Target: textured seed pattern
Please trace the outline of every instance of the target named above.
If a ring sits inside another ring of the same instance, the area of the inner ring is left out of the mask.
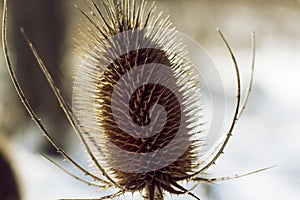
[[[80,139],[92,163],[93,169],[86,169],[65,152],[61,146],[54,140],[32,108],[20,85],[12,65],[8,50],[7,39],[7,0],[4,0],[2,24],[2,44],[9,74],[21,101],[33,120],[56,150],[77,169],[94,181],[90,181],[71,173],[49,158],[45,158],[78,180],[101,189],[117,189],[115,193],[97,198],[99,200],[116,198],[127,192],[140,192],[145,200],[163,200],[166,194],[189,195],[196,199],[201,199],[195,194],[181,185],[182,181],[201,182],[211,182],[227,180],[244,176],[268,169],[266,168],[244,174],[231,177],[209,178],[202,177],[206,170],[211,167],[223,152],[232,134],[234,128],[246,105],[252,87],[255,51],[253,38],[253,53],[252,72],[248,89],[241,104],[241,79],[238,66],[234,55],[223,35],[219,30],[220,35],[228,49],[235,67],[237,86],[237,99],[234,115],[229,129],[224,140],[220,141],[216,149],[212,149],[212,153],[203,158],[201,148],[204,144],[201,126],[200,85],[199,75],[190,61],[177,33],[168,18],[156,13],[154,5],[148,7],[146,1],[126,0],[104,0],[98,5],[92,0],[85,1],[87,9],[78,8],[88,21],[87,27],[81,30],[81,36],[76,43],[76,54],[80,59],[76,72],[73,90],[73,104],[72,111],[65,101],[34,46],[22,28],[21,31],[69,122]]]
[[[175,194],[172,184],[181,180],[196,169],[197,152],[195,148],[200,142],[192,138],[192,134],[199,134],[192,123],[199,120],[194,117],[201,109],[197,101],[201,98],[199,81],[193,67],[186,57],[183,46],[176,43],[176,33],[168,19],[153,16],[154,6],[150,7],[148,12],[143,13],[147,7],[144,2],[135,8],[135,1],[105,1],[104,5],[108,13],[108,18],[101,18],[104,14],[88,16],[91,23],[88,33],[82,33],[85,39],[78,42],[78,53],[82,55],[83,63],[80,67],[79,73],[85,73],[75,77],[89,77],[78,81],[74,89],[79,96],[75,99],[77,107],[76,115],[84,128],[87,114],[85,109],[87,98],[94,96],[96,117],[99,131],[94,133],[83,128],[91,142],[99,152],[99,159],[105,162],[108,170],[116,180],[118,184],[131,191],[146,191],[146,199],[163,199],[163,189]],[[160,130],[149,130],[140,132],[134,127],[137,125],[143,128],[153,122]],[[138,87],[134,84],[145,77],[149,79],[159,78],[158,82],[142,84]],[[164,112],[154,112],[153,106],[159,105],[166,111],[166,118],[163,117]],[[106,144],[110,142],[120,149],[133,154],[123,154]],[[126,168],[135,169],[139,168],[141,172],[126,172]],[[122,89],[127,91],[118,90],[116,86],[120,82],[124,85]],[[115,116],[122,116],[120,123],[116,123]],[[139,73],[129,73],[134,69],[138,69]],[[116,110],[112,111],[112,105],[116,105]],[[93,53],[87,53],[93,47]],[[105,22],[105,27],[98,22]],[[114,36],[113,40],[106,39]],[[95,88],[91,91],[91,84]],[[165,66],[162,70],[159,66]],[[126,116],[124,112],[130,112]],[[166,37],[167,32],[171,34]]]

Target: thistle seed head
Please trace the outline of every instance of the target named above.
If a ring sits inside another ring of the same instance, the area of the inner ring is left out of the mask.
[[[21,101],[33,120],[59,154],[87,176],[93,178],[94,182],[85,180],[71,173],[49,158],[45,157],[64,171],[80,181],[103,189],[112,188],[119,189],[116,193],[98,198],[101,199],[111,199],[119,196],[127,192],[141,192],[146,200],[163,200],[166,192],[179,195],[187,194],[199,200],[200,198],[179,184],[180,181],[207,182],[221,181],[244,176],[268,169],[266,168],[233,177],[207,178],[200,177],[207,169],[211,167],[223,152],[232,134],[234,128],[245,107],[252,87],[255,51],[254,34],[253,38],[253,50],[252,71],[248,88],[243,103],[241,99],[241,79],[236,59],[229,45],[221,32],[219,33],[229,52],[235,67],[237,86],[237,98],[234,115],[229,129],[224,140],[220,141],[206,159],[200,157],[199,147],[203,146],[203,134],[199,128],[201,126],[200,85],[199,73],[188,58],[187,52],[181,42],[178,34],[167,18],[162,18],[160,14],[156,14],[154,4],[148,8],[146,1],[141,1],[138,7],[136,0],[104,0],[102,9],[92,0],[86,1],[89,12],[79,9],[88,21],[88,27],[80,32],[82,37],[77,41],[77,55],[81,60],[76,72],[73,93],[73,110],[71,110],[58,89],[37,51],[23,30],[21,30],[42,71],[67,118],[80,139],[95,168],[95,172],[84,168],[65,152],[61,146],[54,140],[32,108],[19,83],[8,52],[7,43],[7,0],[4,0],[2,24],[2,41],[5,58],[10,76]]]
[[[116,180],[118,184],[131,191],[142,191],[146,188],[153,187],[150,196],[156,195],[159,200],[163,190],[171,191],[172,183],[183,179],[197,168],[196,163],[198,156],[196,149],[197,145],[192,136],[195,132],[195,127],[191,123],[199,120],[189,113],[201,112],[201,108],[195,99],[201,99],[199,79],[194,67],[186,56],[186,52],[168,18],[162,18],[154,12],[155,6],[148,8],[143,0],[137,8],[134,1],[114,1],[106,0],[104,4],[106,15],[96,8],[92,15],[85,14],[90,22],[87,30],[81,32],[83,39],[77,43],[77,54],[81,56],[81,63],[78,68],[75,79],[73,102],[75,113],[82,131],[95,150],[98,159],[105,163],[106,168]]]

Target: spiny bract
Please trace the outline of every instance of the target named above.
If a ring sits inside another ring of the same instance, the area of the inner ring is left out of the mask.
[[[90,14],[83,12],[90,22],[88,29],[81,32],[83,37],[77,44],[77,54],[81,55],[81,61],[76,74],[73,99],[73,107],[81,129],[94,148],[97,159],[105,162],[105,167],[111,174],[117,184],[129,191],[145,191],[145,199],[163,199],[164,190],[174,194],[181,194],[187,191],[177,190],[177,182],[183,180],[197,168],[197,154],[196,147],[200,144],[199,140],[191,138],[193,134],[201,134],[196,128],[201,124],[199,116],[201,108],[198,102],[201,96],[200,91],[200,83],[194,68],[186,57],[184,49],[176,37],[176,32],[167,18],[162,18],[154,13],[154,6],[150,7],[148,12],[144,12],[147,7],[144,1],[137,8],[134,1],[125,1],[103,1],[107,16],[106,18],[95,4],[97,15],[91,10]]]
[[[248,89],[241,106],[241,79],[238,66],[234,55],[223,35],[219,32],[228,49],[235,67],[237,86],[237,99],[234,115],[229,129],[224,140],[220,141],[215,149],[204,159],[200,158],[201,148],[204,144],[201,129],[200,83],[199,76],[194,67],[187,57],[187,53],[181,43],[176,31],[172,26],[168,18],[161,18],[161,13],[156,15],[154,4],[148,8],[147,2],[142,0],[139,4],[134,0],[103,0],[101,9],[96,3],[90,0],[86,4],[88,12],[79,8],[88,21],[88,28],[81,30],[81,39],[77,40],[77,48],[76,53],[80,60],[76,73],[73,94],[73,105],[72,110],[67,104],[39,55],[22,28],[21,31],[29,45],[42,71],[68,120],[82,142],[83,146],[91,160],[94,170],[88,170],[83,167],[64,151],[62,147],[54,140],[32,108],[20,85],[12,65],[7,46],[7,0],[4,0],[2,27],[2,43],[8,70],[21,101],[33,120],[56,150],[61,155],[85,175],[92,178],[94,182],[85,180],[71,173],[49,158],[45,157],[51,162],[78,180],[101,189],[117,189],[115,193],[97,198],[98,200],[115,198],[127,192],[140,192],[145,200],[163,200],[166,193],[181,195],[187,194],[199,200],[199,197],[181,185],[182,181],[193,181],[196,185],[201,181],[209,182],[226,180],[252,174],[269,168],[267,168],[234,177],[206,178],[200,176],[216,161],[223,152],[231,136],[236,123],[245,108],[252,86],[254,62],[254,41],[253,45],[253,53],[252,72]]]

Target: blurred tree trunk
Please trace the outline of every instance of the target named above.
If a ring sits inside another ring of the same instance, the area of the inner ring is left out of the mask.
[[[66,137],[67,131],[67,125],[65,120],[62,120],[64,117],[56,100],[53,95],[47,82],[43,76],[41,71],[38,67],[37,63],[33,55],[20,32],[20,27],[24,27],[25,31],[31,39],[48,69],[55,81],[59,85],[60,78],[62,77],[61,65],[62,55],[62,45],[64,40],[65,26],[65,14],[62,1],[60,0],[11,0],[9,2],[10,18],[12,19],[9,24],[12,29],[9,36],[11,44],[14,44],[14,53],[18,77],[26,95],[28,95],[30,102],[41,118],[47,126],[52,134],[62,142]],[[16,127],[31,121],[28,120],[24,122],[19,122],[22,124],[15,124]]]
[[[2,133],[0,133],[0,177],[1,177],[0,182],[0,199],[3,200],[22,200],[18,184],[18,180],[11,162],[10,160],[9,153],[6,148],[7,143],[5,139],[1,136]]]

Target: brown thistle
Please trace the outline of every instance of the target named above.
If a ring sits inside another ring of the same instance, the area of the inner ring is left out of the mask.
[[[90,182],[72,174],[50,159],[45,157],[51,162],[75,178],[90,185],[100,188],[114,188],[118,191],[111,195],[99,197],[98,199],[111,199],[127,192],[140,192],[146,200],[163,200],[166,192],[178,195],[188,194],[197,199],[201,199],[189,189],[184,188],[180,183],[184,180],[198,183],[202,181],[208,182],[226,180],[247,175],[261,170],[233,177],[213,178],[212,179],[200,177],[221,155],[229,140],[237,120],[243,111],[251,90],[252,80],[252,74],[244,102],[241,102],[241,85],[239,69],[235,58],[228,44],[220,31],[219,32],[227,47],[234,63],[238,88],[237,93],[237,101],[233,118],[225,139],[207,160],[199,160],[199,154],[197,150],[203,143],[201,139],[201,132],[197,131],[201,123],[197,117],[202,108],[196,105],[200,97],[199,88],[199,81],[191,63],[186,58],[184,49],[176,39],[176,33],[167,17],[162,19],[160,14],[156,15],[154,4],[148,9],[144,0],[138,6],[136,0],[102,0],[104,12],[93,0],[86,2],[89,12],[79,9],[89,22],[89,26],[85,31],[81,31],[82,39],[77,41],[77,53],[82,61],[77,70],[74,87],[75,96],[72,110],[64,100],[38,53],[22,29],[21,30],[52,89],[61,107],[88,154],[97,173],[85,169],[68,155],[52,137],[47,131],[35,113],[23,92],[11,64],[7,48],[6,30],[7,18],[7,2],[4,0],[2,32],[3,48],[10,76],[25,107],[34,121],[54,147],[72,164],[87,176],[93,178],[96,182]],[[156,126],[147,129],[152,123]],[[198,135],[198,139],[194,139],[193,135]]]

